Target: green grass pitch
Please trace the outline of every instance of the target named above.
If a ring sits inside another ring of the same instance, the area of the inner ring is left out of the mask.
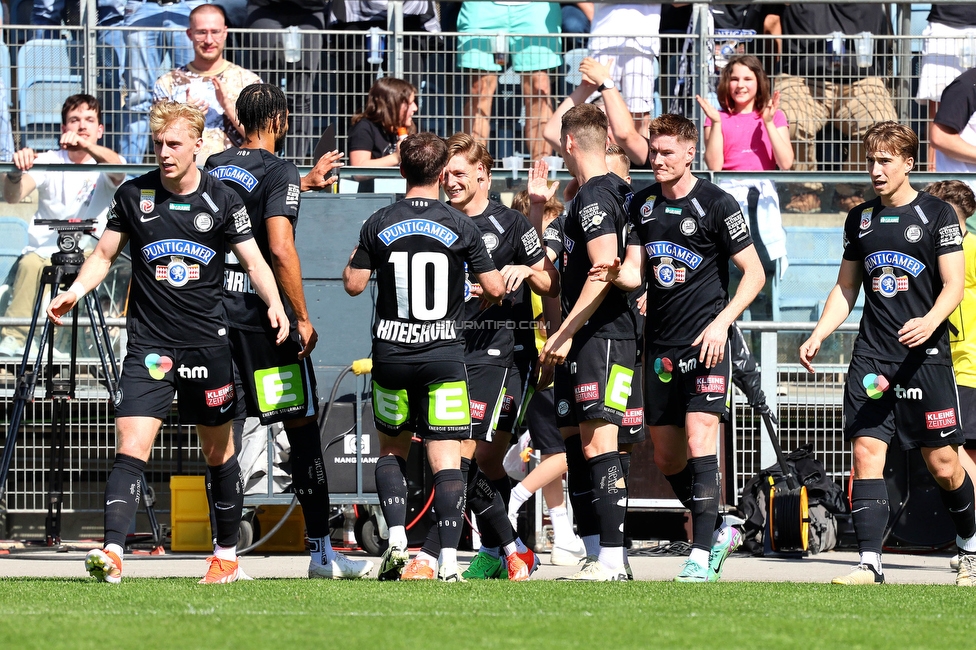
[[[393,648],[607,648],[970,648],[976,623],[976,591],[949,586],[905,585],[847,588],[814,584],[768,583],[728,583],[698,586],[655,582],[584,584],[536,581],[525,584],[499,582],[456,584],[265,580],[204,587],[189,579],[130,579],[117,586],[86,580],[0,579],[0,648],[90,648],[108,650],[119,648],[275,648],[364,648],[382,650]]]

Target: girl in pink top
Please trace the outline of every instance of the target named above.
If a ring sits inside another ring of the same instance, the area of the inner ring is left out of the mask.
[[[711,171],[729,170],[752,171],[781,169],[788,170],[793,165],[794,154],[789,138],[787,118],[779,108],[779,92],[770,94],[769,80],[756,56],[746,55],[733,57],[722,71],[717,90],[718,101],[723,110],[717,110],[699,94],[696,99],[706,115],[705,128],[705,163]]]

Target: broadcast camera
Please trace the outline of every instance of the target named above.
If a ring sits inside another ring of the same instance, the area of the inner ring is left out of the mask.
[[[52,255],[52,264],[71,264],[80,265],[84,263],[84,256],[79,244],[83,236],[94,232],[96,223],[95,219],[78,219],[68,220],[46,219],[35,219],[34,224],[48,227],[58,232],[57,244],[59,252]]]

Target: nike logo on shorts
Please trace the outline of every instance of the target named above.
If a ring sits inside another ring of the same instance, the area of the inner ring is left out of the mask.
[[[235,401],[231,400],[221,407],[219,410],[220,413],[225,413],[233,404],[234,402]]]
[[[949,436],[956,432],[958,430],[954,428],[954,429],[951,430],[947,432],[944,432],[940,433],[940,437],[944,438]]]
[[[145,215],[140,216],[140,222],[144,223],[157,219],[162,215],[155,215],[147,218]]]
[[[713,401],[724,398],[726,396],[722,395],[706,395],[706,401]]]
[[[631,427],[629,431],[632,436],[641,432],[643,428],[642,426],[637,426],[639,427]]]

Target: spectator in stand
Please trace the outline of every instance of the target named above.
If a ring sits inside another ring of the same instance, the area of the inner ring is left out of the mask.
[[[930,119],[936,115],[942,94],[947,86],[967,69],[973,67],[976,54],[976,43],[969,39],[976,37],[976,6],[969,4],[949,4],[933,3],[927,17],[928,23],[922,34],[924,38],[916,102],[929,108],[928,113]],[[929,171],[937,171],[931,160]]]
[[[558,3],[463,2],[458,21],[458,29],[463,35],[458,37],[459,67],[472,73],[469,94],[465,102],[463,131],[472,135],[477,141],[487,144],[491,130],[492,103],[498,84],[498,74],[506,69],[510,52],[514,71],[521,74],[525,119],[524,137],[531,160],[537,160],[552,153],[552,149],[543,137],[543,128],[553,114],[548,70],[560,67],[560,38],[524,37],[516,34],[558,34],[561,28],[561,12]]]
[[[141,0],[127,0],[125,7],[123,26],[140,29],[124,32],[127,56],[128,75],[125,85],[128,92],[125,102],[126,111],[123,115],[122,155],[129,163],[142,164],[149,140],[148,112],[153,103],[152,88],[162,61],[168,51],[173,67],[183,67],[194,58],[193,45],[186,33],[154,30],[145,28],[158,28],[189,27],[189,16],[191,11],[198,6],[206,4],[205,0],[172,0],[166,3]]]
[[[885,79],[892,69],[891,22],[883,5],[852,3],[808,4],[786,4],[780,15],[784,46],[783,73],[774,83],[781,95],[781,107],[789,120],[790,136],[796,147],[795,170],[804,171],[817,170],[816,138],[831,123],[836,137],[844,136],[847,153],[840,153],[840,171],[861,170],[864,161],[863,136],[874,123],[898,119]],[[815,183],[797,187],[785,211],[793,212],[819,212],[821,184]],[[853,35],[866,31],[873,35],[871,55],[861,62],[857,53],[858,37],[824,38],[834,32]],[[853,191],[851,196],[838,196],[840,208],[846,211],[864,200]]]
[[[779,108],[780,92],[770,93],[769,81],[757,57],[751,55],[733,56],[722,71],[717,90],[719,110],[700,95],[695,97],[706,116],[704,125],[706,166],[713,171],[743,171],[790,170],[794,160],[794,153],[790,141],[787,117]],[[779,274],[785,272],[787,265],[786,237],[782,225],[778,193],[773,182],[767,179],[722,180],[719,185],[739,202],[743,214],[748,215],[757,250],[767,278],[766,286],[750,307],[753,320],[772,320],[771,284],[779,259]]]
[[[335,55],[337,115],[350,116],[361,106],[362,97],[366,95],[382,67],[386,75],[393,74],[388,55],[393,49],[392,39],[387,39],[384,47],[370,42],[366,33],[371,27],[386,31],[389,25],[388,20],[389,0],[333,0],[329,12],[328,29],[349,32],[329,37],[335,40],[335,47],[331,48]],[[434,2],[427,0],[413,0],[403,3],[403,29],[406,34],[403,41],[403,77],[420,91],[421,96],[428,96],[432,91],[425,78],[430,66],[430,57],[438,48],[436,44],[440,40],[441,23]],[[377,48],[379,59],[372,56],[372,48]],[[436,80],[430,79],[432,85]]]
[[[203,165],[211,155],[232,147],[239,147],[244,141],[244,129],[237,117],[237,97],[246,86],[261,82],[261,78],[252,72],[232,63],[224,58],[224,46],[227,41],[227,27],[222,10],[215,5],[201,5],[190,12],[190,27],[185,31],[193,43],[193,61],[168,72],[156,80],[153,96],[153,102],[171,101],[195,105],[204,115],[203,146],[197,156],[197,165]]]
[[[413,116],[417,110],[416,97],[416,88],[404,80],[391,77],[383,77],[374,83],[368,94],[365,106],[361,112],[353,116],[347,144],[350,154],[350,162],[352,166],[392,167],[400,165],[399,146],[404,137],[416,131],[413,121]]]
[[[976,68],[964,72],[946,87],[942,95],[938,110],[934,116],[929,133],[931,145],[936,151],[935,158],[936,168],[942,173],[969,173],[976,172]]]
[[[591,23],[594,17],[595,3],[587,2],[579,3],[565,3],[560,5],[562,33],[570,35],[576,35],[589,34],[591,29]],[[578,36],[574,37],[565,37],[565,46],[567,51],[575,48],[584,46],[584,39]]]
[[[655,58],[660,54],[660,41],[658,37],[661,17],[661,4],[619,4],[597,3],[594,10],[589,47],[591,56],[608,68],[612,75],[601,83],[600,90],[607,84],[618,87],[641,133],[646,132],[654,105]]]
[[[272,33],[252,34],[243,40],[248,54],[246,66],[253,70],[267,71],[266,81],[285,90],[289,110],[289,128],[284,147],[284,157],[297,165],[311,164],[311,159],[318,134],[314,132],[313,117],[315,113],[313,102],[314,79],[322,67],[323,36],[313,32],[325,29],[328,0],[248,0],[245,28],[263,30],[282,30],[295,27],[301,31],[300,51],[293,62],[284,41],[285,35]]]
[[[732,56],[744,54],[752,54],[759,57],[764,70],[774,70],[775,40],[753,38],[754,35],[776,35],[780,34],[779,17],[771,13],[769,5],[757,4],[730,4],[710,3],[708,7],[714,35],[714,48],[713,55],[718,73],[725,67]]]

